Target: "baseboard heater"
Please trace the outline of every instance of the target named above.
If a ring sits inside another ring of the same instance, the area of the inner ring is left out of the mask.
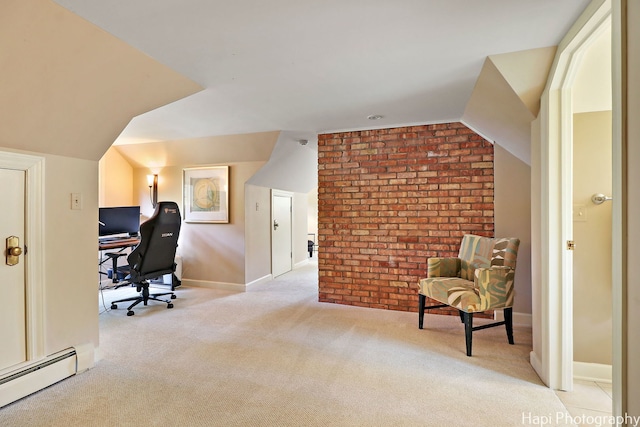
[[[78,371],[78,356],[75,348],[72,348],[56,353],[34,364],[23,367],[15,371],[11,372],[0,378],[0,407],[4,406],[8,404],[45,388],[64,379],[76,374]]]

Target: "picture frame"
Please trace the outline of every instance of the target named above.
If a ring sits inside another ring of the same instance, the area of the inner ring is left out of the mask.
[[[229,166],[216,166],[214,167],[189,168],[183,169],[183,216],[186,223],[229,223]]]

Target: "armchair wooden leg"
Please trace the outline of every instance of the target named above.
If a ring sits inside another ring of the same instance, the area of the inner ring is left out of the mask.
[[[461,323],[464,323],[464,314],[462,313],[465,313],[461,310],[459,310],[459,314]]]
[[[419,329],[423,329],[424,315],[426,298],[423,294],[419,294]]]
[[[460,311],[464,319],[466,344],[467,356],[471,357],[472,353],[472,342],[473,320],[473,313],[471,313]]]
[[[508,307],[510,308],[505,308],[503,311],[505,322],[506,331],[508,339],[509,344],[513,345],[514,343],[513,333],[512,314],[512,307]]]

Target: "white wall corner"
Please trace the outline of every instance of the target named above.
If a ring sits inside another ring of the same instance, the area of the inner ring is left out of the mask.
[[[95,350],[93,344],[89,343],[74,346],[76,353],[77,360],[76,363],[76,372],[79,373],[86,371],[90,369],[94,366],[96,361],[95,356]]]
[[[545,372],[544,373],[544,368],[542,363],[540,359],[537,354],[533,351],[531,351],[530,354],[530,363],[536,373],[543,382],[548,386],[550,385],[546,383],[545,379],[547,376]]]

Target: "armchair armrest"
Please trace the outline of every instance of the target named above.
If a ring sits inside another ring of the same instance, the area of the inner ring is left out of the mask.
[[[480,299],[480,307],[477,311],[483,311],[498,308],[512,307],[513,303],[514,293],[513,286],[515,274],[515,269],[503,266],[493,266],[486,268],[477,268],[475,271],[475,286],[478,292]]]
[[[428,258],[427,263],[428,268],[427,275],[428,278],[435,277],[460,277],[460,272],[461,262],[459,258],[441,258],[436,257],[432,258]]]

